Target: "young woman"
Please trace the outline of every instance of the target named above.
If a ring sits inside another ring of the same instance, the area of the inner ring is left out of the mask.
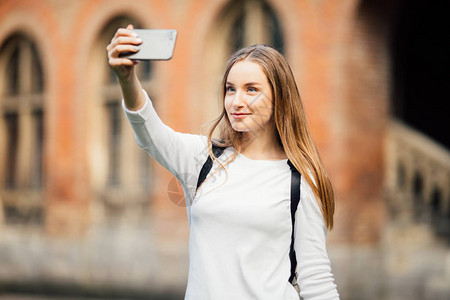
[[[164,124],[157,115],[148,96],[142,89],[134,70],[135,61],[118,57],[124,51],[137,51],[137,47],[141,42],[131,30],[131,25],[124,29],[119,29],[107,48],[110,65],[118,77],[124,97],[123,107],[136,135],[137,143],[155,159],[177,177],[183,187],[187,202],[190,231],[189,249],[190,253],[189,275],[185,299],[194,300],[238,299],[297,300],[301,297],[305,299],[339,299],[331,270],[326,248],[327,230],[333,227],[334,199],[332,187],[309,133],[300,96],[291,70],[283,56],[270,46],[257,45],[241,49],[229,59],[223,79],[223,110],[207,137],[175,132]],[[300,200],[297,209],[293,215],[295,222],[291,221],[291,169],[288,162],[301,174],[299,186]],[[212,168],[197,191],[199,173],[208,157],[212,158]],[[298,286],[292,281],[292,258],[298,262],[296,268]],[[211,140],[212,132],[221,124],[220,142]],[[223,147],[223,153],[216,158],[211,149],[213,143]]]

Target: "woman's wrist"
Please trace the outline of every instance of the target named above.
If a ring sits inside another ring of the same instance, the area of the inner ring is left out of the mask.
[[[116,72],[116,75],[118,79],[119,83],[122,87],[128,86],[133,84],[133,82],[138,80],[136,74],[135,69],[133,66],[129,72],[120,73],[122,72]]]
[[[118,79],[122,90],[123,96],[125,102],[125,106],[130,110],[138,110],[144,106],[145,100],[144,94],[142,92],[142,87],[137,77],[134,73],[127,79]]]

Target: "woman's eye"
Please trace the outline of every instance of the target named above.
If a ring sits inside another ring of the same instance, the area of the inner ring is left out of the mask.
[[[249,87],[248,89],[248,93],[249,92],[253,93],[259,91],[257,89],[253,87]]]
[[[229,86],[230,87],[226,87],[226,92],[234,92],[235,91],[233,87]]]

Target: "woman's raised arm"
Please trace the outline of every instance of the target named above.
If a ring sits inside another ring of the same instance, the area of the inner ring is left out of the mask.
[[[138,52],[138,47],[142,42],[132,30],[134,26],[130,25],[126,28],[119,28],[107,48],[109,64],[117,76],[122,90],[124,100],[123,104],[125,113],[135,134],[136,143],[177,178],[183,186],[186,196],[187,205],[190,205],[196,186],[196,182],[200,169],[208,154],[206,137],[202,136],[177,132],[164,124],[155,111],[151,100],[143,89],[135,73],[135,65],[139,62],[126,58],[119,57],[122,52]]]
[[[139,50],[139,46],[143,41],[137,37],[137,34],[132,31],[133,27],[132,25],[128,25],[126,29],[122,28],[119,28],[108,46],[107,45],[108,61],[110,66],[115,73],[119,81],[127,109],[134,111],[138,110],[143,107],[145,100],[145,95],[143,94],[141,85],[135,71],[135,65],[139,63],[138,61],[134,61],[130,59],[120,57],[120,54],[126,52],[136,52]]]

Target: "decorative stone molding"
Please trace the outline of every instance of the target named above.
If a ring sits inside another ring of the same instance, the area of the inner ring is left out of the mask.
[[[391,120],[387,141],[387,155],[386,180],[388,208],[393,218],[398,218],[406,222],[424,222],[432,226],[437,234],[450,238],[450,152],[446,149],[419,132],[396,120]]]

